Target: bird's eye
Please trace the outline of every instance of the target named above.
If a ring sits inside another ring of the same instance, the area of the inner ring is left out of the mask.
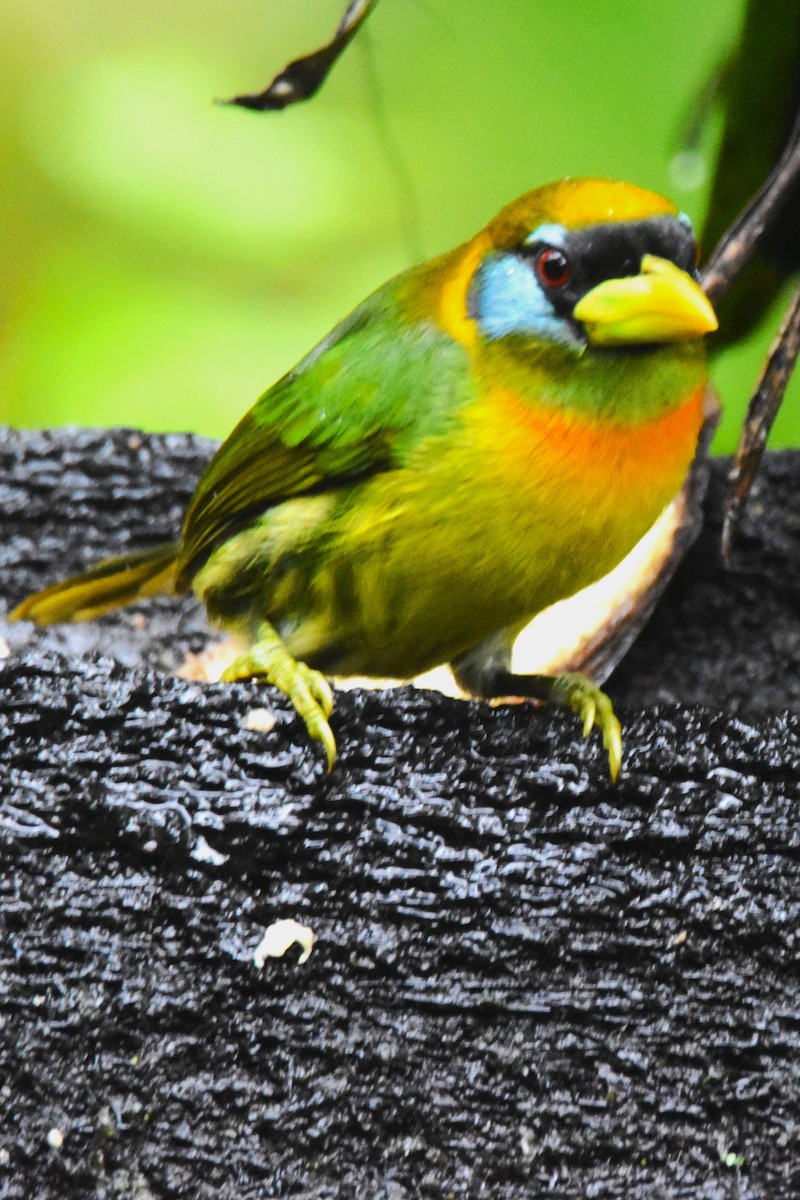
[[[536,274],[541,284],[547,288],[562,289],[569,282],[571,275],[570,265],[564,253],[559,249],[548,247],[540,251],[535,260]]]

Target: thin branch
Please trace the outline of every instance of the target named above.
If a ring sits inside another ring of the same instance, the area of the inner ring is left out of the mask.
[[[790,188],[800,180],[800,118],[799,114],[781,157],[762,187],[723,236],[700,274],[700,284],[713,305],[718,304],[732,282],[742,271],[757,249],[766,231],[778,214]]]
[[[372,11],[380,0],[351,0],[331,40],[320,48],[289,63],[261,93],[239,95],[221,103],[233,104],[257,111],[275,111],[312,97],[321,87],[333,67]]]
[[[733,540],[741,518],[746,498],[750,491],[761,461],[768,436],[778,412],[800,349],[800,286],[798,286],[764,366],[758,386],[750,402],[729,478],[722,536],[722,552],[726,561],[730,560]]]

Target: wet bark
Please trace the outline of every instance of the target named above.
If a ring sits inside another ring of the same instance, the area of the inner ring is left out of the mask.
[[[0,1114],[0,1197],[362,1197],[410,1200],[422,1197],[795,1197],[800,1191],[800,836],[797,817],[800,765],[800,671],[800,455],[770,455],[730,571],[718,553],[723,466],[715,463],[705,529],[610,687],[624,724],[626,760],[619,786],[609,786],[601,747],[583,741],[573,718],[520,705],[495,708],[408,690],[340,694],[333,723],[342,757],[330,777],[284,700],[256,684],[208,685],[178,681],[169,673],[187,650],[205,644],[204,622],[191,601],[162,601],[85,626],[47,631],[0,625],[10,649],[0,669]],[[9,602],[98,556],[174,536],[186,498],[213,447],[194,438],[76,432],[0,434],[0,596]],[[291,915],[315,930],[313,955],[299,966],[295,949],[257,970],[251,958],[266,925]],[[277,723],[269,734],[246,728],[246,713],[268,703]]]

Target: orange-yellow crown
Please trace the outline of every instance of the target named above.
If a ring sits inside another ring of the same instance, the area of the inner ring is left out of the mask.
[[[655,193],[628,183],[589,178],[569,178],[531,191],[506,206],[492,219],[486,230],[493,245],[499,248],[517,245],[539,224],[557,223],[571,229],[598,223],[644,219],[655,216],[676,214],[677,209],[671,201]]]

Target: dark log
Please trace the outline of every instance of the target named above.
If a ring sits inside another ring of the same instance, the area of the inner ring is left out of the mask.
[[[341,758],[330,777],[284,700],[260,686],[186,683],[168,674],[187,648],[204,644],[204,623],[191,601],[163,601],[86,626],[45,631],[0,626],[11,648],[0,673],[0,956],[0,1195],[4,1198],[362,1198],[783,1198],[800,1195],[800,725],[793,714],[800,690],[800,455],[769,455],[728,572],[718,554],[725,465],[715,462],[705,530],[672,582],[649,626],[611,682],[625,730],[626,760],[618,787],[608,785],[603,751],[568,716],[521,705],[494,708],[409,690],[339,694],[334,722]],[[75,432],[0,434],[0,592],[7,603],[100,555],[171,536],[211,446],[194,438]],[[314,928],[315,950],[302,966],[295,950],[257,970],[251,958],[266,925],[290,915]],[[248,709],[269,703],[277,726],[264,734],[243,726]]]

